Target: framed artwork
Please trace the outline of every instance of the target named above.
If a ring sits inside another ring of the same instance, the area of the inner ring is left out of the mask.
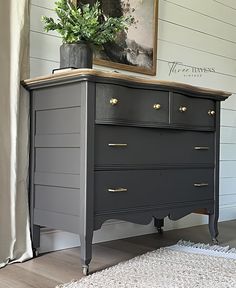
[[[94,54],[94,64],[140,73],[151,75],[156,75],[157,49],[158,4],[158,0],[100,0],[101,9],[106,16],[119,17],[123,15],[126,16],[131,15],[134,19],[134,23],[129,27],[127,32],[125,31],[119,34],[115,42],[106,44],[100,50],[96,50]],[[77,4],[79,2],[83,4],[94,4],[97,0],[77,0]]]

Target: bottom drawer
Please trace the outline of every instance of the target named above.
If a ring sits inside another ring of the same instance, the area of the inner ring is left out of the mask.
[[[98,214],[104,212],[112,212],[131,208],[147,206],[172,205],[176,203],[194,202],[204,200],[212,200],[214,197],[214,169],[172,169],[170,170],[147,170],[143,171],[139,170],[131,171],[103,171],[95,173],[95,213]]]

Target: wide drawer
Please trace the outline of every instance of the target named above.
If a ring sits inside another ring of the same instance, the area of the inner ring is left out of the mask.
[[[96,168],[109,166],[113,167],[121,165],[162,165],[179,164],[183,165],[187,164],[214,164],[214,132],[185,131],[179,130],[149,128],[127,127],[108,125],[95,125],[95,162]]]
[[[172,170],[161,170],[113,171],[100,171],[95,173],[95,213],[121,212],[124,210],[141,207],[145,208],[156,207],[163,205],[174,206],[178,203],[187,203],[206,200],[213,200],[213,196],[214,186],[213,182],[214,177],[214,173],[213,169],[174,169]]]
[[[158,123],[165,124],[169,124],[169,93],[165,91],[161,91],[138,89],[117,85],[96,83],[96,123],[102,123],[123,125],[142,126],[157,126]]]
[[[170,113],[171,117],[171,124],[189,126],[189,127],[194,126],[199,129],[204,129],[204,131],[207,127],[210,129],[214,128],[215,124],[215,101],[207,99],[199,98],[195,98],[187,96],[177,93],[173,93],[171,100],[171,109]]]

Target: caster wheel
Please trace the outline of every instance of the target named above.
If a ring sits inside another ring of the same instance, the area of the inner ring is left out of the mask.
[[[214,245],[218,245],[219,244],[219,240],[218,242],[217,238],[213,238],[212,241],[212,242]]]
[[[82,268],[82,272],[84,276],[87,276],[89,272],[89,267],[87,266],[83,266]]]
[[[33,257],[36,258],[39,256],[39,250],[36,248],[34,248],[33,251]]]
[[[164,232],[162,228],[157,228],[158,235],[159,234],[163,234],[163,232]]]

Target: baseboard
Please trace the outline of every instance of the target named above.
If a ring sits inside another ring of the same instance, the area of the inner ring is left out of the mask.
[[[136,236],[154,233],[157,232],[152,222],[148,225],[140,225],[122,221],[113,221],[107,221],[102,227],[102,228],[94,233],[93,243],[96,243]],[[80,240],[78,235],[62,231],[56,230],[46,229],[42,229],[41,234],[41,244],[40,253],[59,250],[69,248],[80,246]],[[191,214],[177,221],[172,221],[168,219],[165,220],[165,230],[178,229],[190,227],[205,224],[208,222],[208,217],[203,215]],[[220,217],[219,221],[226,221],[236,219],[236,205],[228,205],[220,208]]]

